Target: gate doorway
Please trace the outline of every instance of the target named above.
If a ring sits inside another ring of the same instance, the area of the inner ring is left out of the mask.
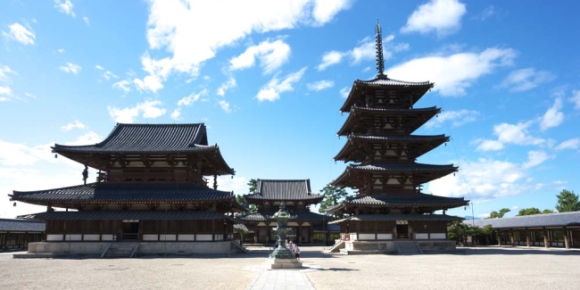
[[[409,231],[408,224],[397,224],[396,226],[397,238],[400,239],[408,239],[409,237]]]
[[[137,241],[139,237],[139,221],[137,220],[123,220],[122,227],[122,240],[125,241]]]

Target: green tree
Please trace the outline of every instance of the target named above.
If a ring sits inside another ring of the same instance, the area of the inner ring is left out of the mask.
[[[541,214],[541,211],[537,208],[525,208],[520,210],[517,216],[521,216],[534,215]]]
[[[348,194],[345,189],[334,186],[329,184],[319,191],[325,196],[319,206],[319,212],[324,214],[326,209],[339,204]]]
[[[454,240],[458,242],[464,243],[465,241],[465,236],[468,235],[468,231],[470,230],[470,226],[466,224],[461,221],[454,221],[449,223],[447,227],[448,237],[450,240]]]
[[[249,212],[252,213],[253,213],[257,212],[257,208],[256,205],[252,204],[248,204],[247,200],[245,199],[243,195],[236,195],[236,201],[241,205],[247,208],[249,208]]]
[[[557,200],[556,210],[558,210],[558,212],[567,212],[576,211],[580,210],[579,196],[575,194],[574,193],[573,191],[569,191],[565,189],[558,195],[557,194],[558,202]]]
[[[500,212],[496,211],[492,211],[490,214],[489,218],[503,218],[503,216],[507,213],[511,211],[511,210],[507,208],[503,208],[498,211]]]
[[[249,187],[249,193],[252,194],[256,193],[257,189],[257,180],[255,179],[250,179],[248,183],[247,184]]]
[[[542,214],[550,214],[554,213],[554,210],[548,209],[546,209],[542,211]]]

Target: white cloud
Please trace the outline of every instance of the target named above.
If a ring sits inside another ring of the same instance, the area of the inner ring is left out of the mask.
[[[230,77],[227,82],[222,83],[222,84],[218,89],[216,93],[218,95],[223,97],[225,95],[226,91],[232,88],[236,87],[237,83],[235,79],[236,78]]]
[[[178,120],[181,115],[181,108],[176,108],[171,114],[171,118],[175,120]]]
[[[61,54],[65,53],[65,50],[61,48],[62,49],[58,49],[57,52]]]
[[[365,61],[374,60],[376,56],[376,45],[375,40],[370,37],[366,37],[358,42],[357,46],[350,50],[345,52],[335,51],[335,50],[324,53],[322,57],[322,62],[317,66],[317,70],[321,71],[330,66],[340,63],[344,58],[348,57],[353,65]],[[383,38],[383,56],[385,61],[392,57],[392,51],[397,52],[408,49],[408,44],[391,44],[394,39],[394,34]]]
[[[83,19],[86,24],[86,25],[90,26],[90,22],[88,17],[84,16],[86,17],[83,17]]]
[[[78,74],[82,69],[79,65],[68,62],[67,62],[65,66],[61,66],[58,68],[62,71],[67,73]]]
[[[528,145],[540,145],[546,143],[546,140],[534,137],[529,134],[528,129],[533,122],[529,121],[527,122],[522,122],[515,124],[502,123],[494,126],[493,133],[499,138],[496,140],[478,140],[479,145],[476,150],[482,151],[499,150],[503,149],[505,144]]]
[[[580,109],[580,90],[578,91],[574,90],[572,93],[573,96],[570,99],[569,97],[569,101],[574,103],[574,108],[576,109]]]
[[[218,186],[218,190],[225,191],[233,191],[239,194],[248,194],[248,189],[247,182],[248,184],[248,179],[244,177],[234,176],[218,176],[217,179]],[[210,180],[211,184],[213,184],[213,180]]]
[[[300,0],[296,1],[288,0],[273,1],[267,0],[255,0],[250,3],[245,1],[198,1],[192,0],[188,2],[181,1],[151,0],[150,5],[150,11],[148,23],[147,38],[150,50],[164,50],[169,55],[156,59],[151,59],[147,51],[141,59],[143,68],[148,75],[141,79],[135,79],[134,82],[140,90],[145,90],[155,92],[161,88],[169,75],[175,73],[187,74],[194,77],[199,74],[199,68],[202,63],[214,57],[217,51],[221,48],[241,40],[252,33],[263,33],[295,28],[301,25],[313,25],[318,26],[332,20],[333,16],[340,10],[348,8],[349,1],[336,2],[322,5],[326,2],[316,2],[312,0]],[[259,9],[248,9],[248,7],[259,7]],[[319,9],[325,7],[329,9],[323,11]],[[314,9],[318,11],[314,16]]]
[[[105,71],[107,72],[103,73],[103,78],[106,78],[104,79],[109,80],[113,78],[117,78],[119,77],[110,71]]]
[[[59,11],[67,15],[69,15],[73,17],[77,17],[76,16],[73,10],[73,6],[74,6],[70,0],[65,0],[63,1],[59,0],[55,0],[55,6],[57,9]]]
[[[129,85],[130,85],[130,82],[127,80],[124,80],[117,82],[112,85],[112,87],[123,91],[126,93],[130,92],[131,89]]]
[[[102,141],[102,139],[99,135],[92,131],[90,131],[80,136],[74,141],[64,143],[67,145],[89,145],[96,144]]]
[[[345,54],[338,51],[330,51],[325,53],[322,57],[322,63],[317,66],[317,70],[321,71],[332,65],[339,63],[340,63]]]
[[[350,6],[354,0],[316,0],[314,2],[313,17],[315,21],[316,25],[322,25],[332,20],[336,14],[342,10],[346,10],[350,8]]]
[[[474,17],[472,18],[477,19],[483,21],[492,16],[497,15],[497,12],[494,6],[492,5],[487,7],[481,12],[481,14]]]
[[[260,102],[265,101],[274,101],[279,99],[281,93],[294,90],[293,89],[292,85],[300,80],[307,68],[305,67],[300,70],[296,72],[289,74],[281,81],[275,76],[270,82],[261,88],[256,97]]]
[[[547,129],[559,126],[564,120],[564,114],[560,111],[563,107],[563,102],[561,98],[556,98],[553,106],[549,108],[541,119],[540,125],[540,129],[543,131],[547,130]]]
[[[249,68],[254,66],[256,57],[258,58],[265,73],[270,73],[277,69],[287,62],[291,53],[291,49],[289,45],[282,40],[278,40],[271,42],[267,40],[257,45],[249,47],[240,55],[231,59],[230,62],[230,71],[239,70]]]
[[[99,70],[104,70],[104,68],[102,66],[98,65],[96,65],[95,68]]]
[[[10,31],[8,33],[3,31],[2,33],[6,38],[14,40],[19,42],[25,45],[30,45],[34,44],[35,34],[20,24],[19,23],[15,23],[11,25],[9,25],[9,29]]]
[[[219,104],[222,109],[223,110],[228,113],[232,112],[231,111],[230,105],[227,101],[223,100],[221,100],[220,99]]]
[[[11,88],[6,86],[0,86],[0,95],[11,95],[12,93]]]
[[[550,158],[546,152],[542,151],[529,151],[528,154],[528,160],[521,166],[525,169],[533,167],[538,165],[542,163]]]
[[[343,98],[347,98],[350,92],[350,87],[343,87],[339,92]]]
[[[207,94],[207,89],[205,89],[200,92],[196,94],[192,93],[189,95],[185,97],[184,97],[177,102],[178,106],[189,106],[200,99],[200,97]]]
[[[500,87],[505,87],[509,88],[513,92],[521,92],[529,90],[534,88],[543,83],[546,83],[553,80],[555,76],[549,72],[545,71],[537,71],[533,68],[526,68],[513,71],[505,78]]]
[[[326,80],[322,80],[320,81],[315,82],[311,83],[308,83],[307,86],[308,90],[315,91],[321,91],[330,88],[334,86],[334,82],[332,81]]]
[[[399,30],[403,33],[407,33],[418,32],[422,34],[427,34],[435,31],[439,37],[457,32],[461,27],[461,19],[466,12],[466,5],[456,0],[432,0],[427,3],[421,5],[410,15],[405,26]]]
[[[141,103],[138,103],[135,107],[131,107],[120,109],[116,107],[107,106],[110,116],[118,123],[133,123],[135,118],[139,117],[140,114],[144,118],[149,118],[153,119],[161,116],[166,113],[166,109],[160,108],[162,104],[159,100],[148,100]]]
[[[443,123],[449,121],[453,127],[457,127],[467,123],[472,122],[476,120],[477,116],[479,116],[479,112],[472,110],[463,109],[456,111],[443,111],[442,113],[438,114],[437,118],[432,118],[429,122],[425,124],[426,128],[436,127],[440,127]]]
[[[76,128],[79,129],[85,129],[86,127],[85,125],[78,120],[76,120],[72,123],[68,123],[67,125],[61,127],[61,130],[65,131],[69,131]]]
[[[557,150],[572,149],[576,149],[580,147],[580,138],[575,138],[568,140],[564,141],[554,148]]]
[[[475,81],[484,75],[489,74],[497,67],[510,65],[517,54],[511,49],[488,48],[480,53],[458,53],[447,56],[431,56],[413,59],[404,63],[395,66],[387,70],[388,75],[396,79],[403,79],[409,81],[423,81],[430,80],[436,83],[434,90],[439,92],[442,96],[457,96],[464,95],[466,89]]]
[[[504,144],[502,142],[495,140],[481,140],[477,148],[477,150],[482,151],[496,151],[501,150],[504,148]]]
[[[466,197],[476,201],[480,201],[515,195],[528,192],[537,189],[539,185],[531,183],[526,177],[526,169],[521,165],[511,162],[480,158],[475,161],[459,162],[460,172],[455,175],[451,174],[436,180],[432,181],[428,184],[429,191],[436,195],[458,197]]]
[[[9,74],[10,75],[16,75],[18,74],[9,67],[5,65],[4,66],[0,66],[0,82],[9,82],[10,80]]]

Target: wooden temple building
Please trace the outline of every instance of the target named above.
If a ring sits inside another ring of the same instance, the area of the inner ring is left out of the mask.
[[[232,244],[234,222],[232,212],[247,210],[237,203],[233,192],[218,191],[217,175],[234,175],[234,170],[225,162],[217,145],[209,145],[205,124],[117,124],[105,141],[96,144],[80,146],[56,145],[52,147],[55,157],[63,156],[86,166],[83,174],[84,184],[61,188],[24,192],[14,190],[10,200],[32,204],[46,206],[46,212],[25,215],[26,219],[46,221],[46,242],[29,244],[29,253],[105,254],[110,249],[129,248],[130,255],[168,253],[180,254],[199,253],[229,253],[237,247]],[[87,183],[88,167],[98,170],[95,183]],[[213,177],[213,181],[207,180],[206,176]]]
[[[309,207],[322,201],[324,196],[320,194],[312,194],[309,179],[291,180],[279,180],[257,179],[256,192],[244,196],[248,203],[256,205],[257,209],[256,213],[250,213],[239,218],[248,228],[249,234],[246,242],[273,244],[276,240],[274,228],[276,227],[276,222],[268,218],[278,211],[281,202],[284,201],[288,212],[297,218],[289,220],[288,226],[291,230],[287,236],[288,239],[301,244],[306,243],[321,243],[329,240],[329,229],[327,223],[331,218],[327,216],[311,212]]]
[[[384,67],[381,28],[377,22],[376,31],[376,48],[377,76],[371,80],[356,80],[340,111],[350,114],[337,135],[348,137],[346,144],[333,159],[351,163],[341,175],[331,183],[336,186],[353,188],[358,191],[356,195],[327,210],[330,213],[348,216],[330,223],[339,224],[342,240],[336,245],[334,250],[370,252],[388,252],[403,248],[409,251],[437,250],[455,248],[455,242],[447,240],[447,222],[461,219],[444,213],[448,209],[468,205],[464,198],[449,198],[421,193],[421,185],[457,171],[458,167],[451,165],[436,165],[416,163],[417,158],[444,143],[449,141],[449,137],[444,135],[412,135],[413,132],[442,110],[436,107],[415,108],[414,104],[422,98],[434,85],[430,82],[409,82],[392,79],[383,73]],[[443,214],[434,214],[442,209]]]

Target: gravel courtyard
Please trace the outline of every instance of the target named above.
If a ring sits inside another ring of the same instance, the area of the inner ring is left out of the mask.
[[[302,271],[316,289],[532,289],[571,289],[580,284],[580,251],[564,251],[560,250],[487,248],[468,249],[466,255],[419,255],[407,256],[385,255],[350,256],[324,254],[321,247],[302,247],[303,263],[312,268]],[[226,258],[221,257],[110,259],[12,259],[12,253],[0,253],[0,289],[190,289],[246,289],[259,274],[269,252],[264,248],[249,248],[253,251],[245,256],[241,254]]]

